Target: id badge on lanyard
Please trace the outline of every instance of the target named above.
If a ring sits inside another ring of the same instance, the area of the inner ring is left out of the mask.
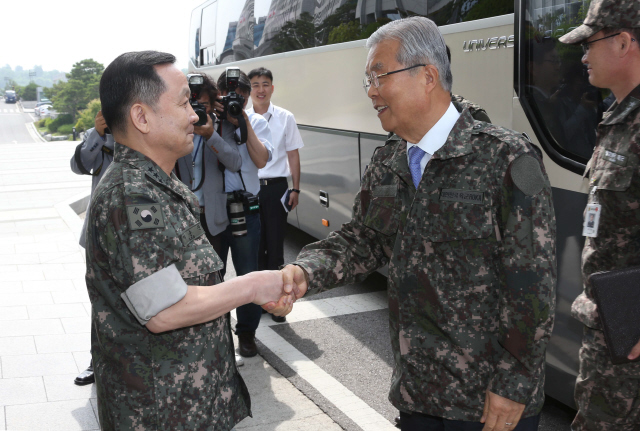
[[[591,197],[590,201],[592,202],[587,205],[583,225],[583,231],[582,235],[586,237],[597,237],[598,229],[601,215],[602,211],[602,206],[599,204],[596,196],[597,186],[593,185],[590,193]]]

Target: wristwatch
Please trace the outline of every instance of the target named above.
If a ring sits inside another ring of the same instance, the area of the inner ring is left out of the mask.
[[[290,189],[291,192],[295,192],[299,194],[300,194],[300,190],[299,189],[295,189],[294,188]]]

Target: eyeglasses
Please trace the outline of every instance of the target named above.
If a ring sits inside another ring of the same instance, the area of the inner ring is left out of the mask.
[[[379,78],[382,77],[408,70],[418,67],[426,66],[426,64],[418,64],[402,69],[384,73],[379,75],[372,71],[369,75],[365,73],[365,77],[363,81],[363,85],[364,91],[368,94],[369,89],[372,84],[375,88],[379,88]]]
[[[594,43],[595,42],[614,37],[621,34],[622,33],[617,33],[597,39],[591,41],[585,42],[584,41],[581,45],[584,54],[587,54],[590,48],[590,44]]]

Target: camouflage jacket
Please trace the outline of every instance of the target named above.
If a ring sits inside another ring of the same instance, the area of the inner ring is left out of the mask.
[[[589,203],[599,203],[602,207],[596,239],[587,237],[582,255],[582,269],[585,291],[572,304],[572,315],[589,327],[600,329],[600,324],[588,277],[595,272],[606,271],[640,265],[640,86],[632,91],[620,104],[614,103],[607,112],[606,118],[599,124],[597,144],[592,157],[588,163],[585,173],[590,178]],[[590,193],[596,187],[595,194]]]
[[[103,430],[229,430],[250,413],[250,401],[246,387],[236,368],[229,318],[225,315],[210,322],[158,334],[152,333],[138,321],[121,296],[130,286],[172,265],[176,266],[182,279],[189,285],[214,285],[222,263],[207,240],[199,222],[200,211],[194,194],[173,175],[169,176],[147,157],[121,144],[116,144],[114,160],[93,194],[90,208],[86,252],[87,268],[86,281],[92,305],[92,355],[96,378],[100,422]],[[163,286],[159,285],[156,295],[161,294]]]
[[[484,109],[479,105],[459,95],[451,94],[451,100],[457,110],[461,112],[465,108],[469,109],[470,113],[474,119],[490,123],[491,121],[488,115]]]
[[[526,405],[525,417],[537,414],[543,405],[545,349],[552,330],[555,306],[555,222],[550,185],[537,151],[522,136],[504,128],[473,120],[468,110],[464,109],[443,147],[432,156],[416,191],[409,171],[405,141],[393,139],[377,149],[363,177],[361,189],[355,199],[352,220],[326,239],[304,247],[295,263],[307,271],[312,292],[361,280],[376,269],[389,264],[388,288],[391,342],[395,363],[389,399],[399,410],[424,413],[455,420],[479,421],[483,411],[486,389]]]

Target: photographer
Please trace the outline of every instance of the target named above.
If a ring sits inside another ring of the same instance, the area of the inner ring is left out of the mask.
[[[202,75],[203,83],[197,87],[190,85],[192,94],[200,105],[206,110],[207,120],[206,124],[194,127],[194,148],[192,153],[179,159],[176,165],[175,172],[179,179],[191,189],[198,199],[201,209],[201,220],[206,236],[217,253],[221,255],[222,236],[229,223],[226,209],[227,196],[224,190],[224,179],[222,168],[235,173],[241,168],[242,160],[238,145],[224,141],[214,130],[214,121],[212,117],[214,110],[213,103],[217,100],[218,90],[214,82],[207,75]]]
[[[92,175],[91,195],[107,168],[113,160],[114,140],[108,130],[107,125],[102,115],[102,111],[99,111],[95,118],[95,127],[85,132],[84,139],[82,143],[77,146],[74,156],[70,160],[71,171],[79,175]],[[85,248],[85,231],[87,223],[87,218],[85,218],[79,241],[80,245]],[[87,215],[89,209],[87,206]]]
[[[112,135],[109,133],[106,122],[100,110],[95,117],[95,127],[85,132],[84,139],[82,143],[77,146],[75,152],[70,161],[71,170],[75,173],[81,175],[92,175],[91,195],[113,159],[114,146],[115,142]],[[94,376],[93,365],[91,362],[87,369],[81,373],[74,379],[74,383],[81,386],[94,383],[95,379]],[[86,238],[87,215],[85,218],[80,236],[79,243],[84,249]],[[85,214],[89,215],[89,203]]]
[[[225,265],[222,274],[226,271],[227,254],[230,248],[234,265],[237,275],[243,275],[258,270],[258,253],[260,238],[260,217],[256,199],[260,189],[258,170],[266,165],[271,159],[273,151],[271,134],[268,123],[263,117],[257,114],[247,114],[244,109],[250,96],[251,85],[247,75],[235,68],[229,68],[218,78],[217,85],[224,98],[218,99],[224,106],[216,106],[221,120],[217,131],[228,144],[237,146],[242,160],[240,172],[235,172],[228,168],[224,170],[225,190],[228,198],[227,205],[228,212],[231,207],[244,210],[243,215],[247,225],[240,228],[233,221],[242,220],[242,214],[228,213],[232,221],[222,234],[219,255]],[[255,304],[247,304],[237,308],[237,320],[236,331],[239,341],[239,352],[241,356],[252,357],[256,355],[255,333],[263,310]],[[246,143],[241,139],[246,137]]]

